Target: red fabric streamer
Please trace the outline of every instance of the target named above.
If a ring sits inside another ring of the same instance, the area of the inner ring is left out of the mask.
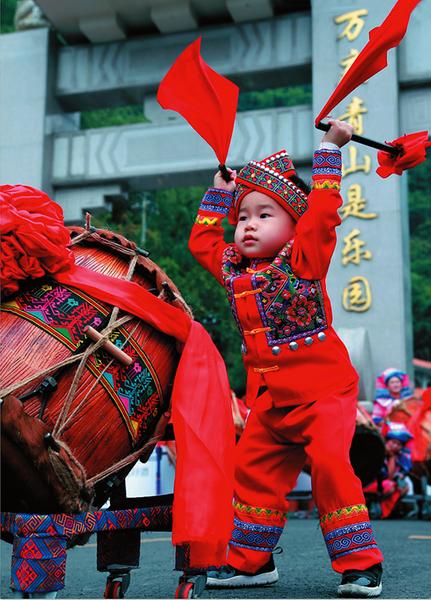
[[[315,124],[319,123],[325,117],[350,93],[360,85],[387,66],[387,53],[389,49],[398,46],[406,32],[410,16],[412,12],[420,0],[398,0],[393,8],[382,24],[369,32],[369,40],[346,73],[315,120]]]
[[[134,315],[161,331],[185,343],[176,373],[172,395],[172,418],[177,444],[177,464],[173,513],[173,542],[178,545],[190,544],[190,565],[195,568],[225,564],[227,547],[233,525],[233,459],[235,438],[231,407],[230,388],[223,360],[205,329],[181,310],[164,302],[134,282],[108,276],[74,264],[74,255],[66,246],[70,240],[68,231],[64,226],[61,208],[41,191],[24,186],[4,186],[0,188],[1,208],[1,232],[7,240],[2,242],[5,282],[8,292],[18,289],[18,280],[31,276],[39,277],[48,273],[61,283],[77,288],[98,299]]]
[[[8,295],[18,290],[20,280],[31,278],[38,278],[48,273],[54,274],[59,271],[70,268],[74,261],[73,253],[67,247],[70,241],[69,230],[64,226],[63,213],[61,207],[52,201],[46,194],[29,186],[17,185],[18,186],[5,185],[0,187],[0,246],[1,250],[0,261],[0,281],[3,294]]]
[[[220,163],[225,165],[233,130],[237,106],[239,90],[238,86],[209,67],[200,55],[201,37],[189,45],[176,60],[159,85],[157,99],[160,105],[165,109],[171,109],[182,115],[197,132],[213,149]]]
[[[391,142],[387,142],[390,146],[398,147],[402,150],[401,154],[395,157],[384,151],[379,151],[377,155],[379,166],[376,171],[382,178],[386,178],[392,174],[401,175],[405,169],[411,168],[425,161],[426,159],[426,149],[431,146],[431,142],[428,138],[428,131],[418,132],[404,135]]]

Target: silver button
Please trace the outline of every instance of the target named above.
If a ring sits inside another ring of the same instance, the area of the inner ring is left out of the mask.
[[[309,336],[307,337],[306,337],[304,341],[306,345],[311,345],[313,342],[313,338]]]
[[[297,342],[293,341],[289,343],[289,346],[290,350],[295,351],[299,348],[297,347],[299,347]]]
[[[326,334],[323,332],[319,332],[317,336],[318,340],[320,341],[324,341],[326,338]]]
[[[281,350],[279,346],[274,346],[272,349],[272,354],[274,355],[278,355],[280,354]]]

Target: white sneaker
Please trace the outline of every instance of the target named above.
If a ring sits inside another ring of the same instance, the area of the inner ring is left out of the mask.
[[[228,565],[220,568],[210,568],[207,572],[207,588],[229,588],[250,587],[267,586],[276,583],[279,578],[277,568],[275,567],[272,554],[270,560],[255,573],[250,573],[238,570]]]

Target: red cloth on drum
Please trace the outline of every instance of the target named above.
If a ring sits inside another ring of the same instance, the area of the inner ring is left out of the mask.
[[[177,446],[177,458],[173,512],[173,543],[177,545],[190,543],[190,563],[194,568],[224,564],[227,544],[230,536],[233,512],[232,507],[234,432],[230,400],[230,388],[223,360],[205,329],[180,310],[162,301],[136,283],[107,276],[76,265],[71,270],[55,275],[58,281],[77,288],[101,300],[114,305],[142,319],[165,333],[174,337],[185,344],[176,373],[172,395],[172,418]]]
[[[347,392],[337,395],[333,394],[313,402],[292,407],[251,411],[245,430],[237,446],[235,461],[235,521],[227,563],[238,569],[253,573],[266,563],[282,532],[287,517],[288,503],[286,496],[293,488],[305,461],[309,459],[311,466],[313,495],[319,511],[321,527],[334,570],[340,572],[350,569],[364,569],[382,561],[383,557],[375,541],[363,495],[361,482],[354,473],[349,460],[349,450],[355,427],[356,395]],[[267,392],[257,400],[257,406],[263,397]]]

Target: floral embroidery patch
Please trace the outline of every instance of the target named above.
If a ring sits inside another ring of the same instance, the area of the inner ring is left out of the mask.
[[[269,328],[265,335],[270,346],[288,342],[315,334],[327,328],[327,320],[325,312],[321,285],[318,280],[308,280],[299,278],[294,274],[290,265],[291,245],[287,244],[274,260],[267,268],[260,270],[253,274],[251,279],[253,289],[262,291],[256,294],[256,299],[263,326]],[[222,273],[234,317],[242,334],[242,330],[237,314],[233,292],[233,279],[247,272],[248,263],[233,246],[228,246],[224,253]]]

